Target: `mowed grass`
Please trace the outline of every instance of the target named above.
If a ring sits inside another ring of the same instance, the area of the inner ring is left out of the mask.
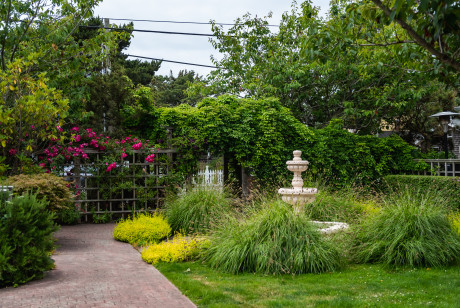
[[[384,270],[380,265],[352,265],[339,272],[320,274],[307,274],[292,276],[269,276],[257,274],[245,274],[235,275],[223,273],[212,269],[198,262],[188,262],[184,263],[162,263],[155,265],[162,273],[199,307],[383,307],[431,306],[436,307],[460,307],[460,266],[441,268],[408,269],[393,271]]]

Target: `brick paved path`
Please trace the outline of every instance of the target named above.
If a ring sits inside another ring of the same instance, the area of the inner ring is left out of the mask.
[[[128,244],[115,241],[112,237],[114,224],[84,224],[73,226],[64,226],[56,233],[58,247],[57,252],[53,257],[57,268],[47,273],[44,279],[31,282],[17,288],[0,289],[0,308],[29,308],[38,307],[42,308],[91,307],[104,307],[141,308],[159,307],[163,308],[176,307],[196,307],[193,303],[187,298],[158,271],[152,266],[142,261],[139,253]]]

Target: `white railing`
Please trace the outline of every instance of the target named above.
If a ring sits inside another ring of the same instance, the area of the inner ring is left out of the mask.
[[[420,175],[426,175],[447,176],[451,176],[455,177],[456,176],[460,177],[460,159],[423,159],[423,161],[430,165],[430,170],[424,171],[417,173]]]
[[[210,167],[206,165],[205,169],[204,170],[200,170],[197,174],[192,177],[192,184],[195,185],[211,186],[216,187],[223,187],[223,171],[221,170],[213,170],[208,168]]]

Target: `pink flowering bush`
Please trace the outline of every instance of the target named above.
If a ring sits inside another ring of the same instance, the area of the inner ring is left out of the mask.
[[[78,127],[74,126],[69,131],[68,141],[63,145],[56,142],[44,150],[42,155],[39,155],[39,166],[43,168],[48,172],[53,171],[57,164],[61,165],[66,163],[70,163],[73,158],[82,158],[83,162],[87,161],[90,157],[89,154],[95,151],[104,152],[108,153],[105,157],[112,161],[107,161],[107,173],[116,168],[116,160],[122,163],[123,159],[127,158],[128,154],[126,150],[127,146],[131,145],[131,149],[135,151],[153,149],[153,147],[149,145],[147,141],[142,141],[131,136],[131,135],[118,140],[114,140],[107,136],[97,133],[90,128],[82,129]],[[154,163],[154,155],[150,154],[145,161],[149,163]],[[64,133],[61,128],[58,130]]]
[[[150,164],[154,163],[153,147],[146,141],[130,136],[120,139],[113,139],[108,136],[98,133],[89,128],[84,129],[74,126],[67,132],[63,131],[63,135],[67,136],[66,142],[59,144],[57,140],[53,142],[38,156],[39,160],[37,165],[46,172],[52,172],[61,175],[65,175],[71,177],[75,175],[71,169],[75,166],[73,163],[76,159],[83,168],[81,172],[87,172],[97,176],[90,180],[98,182],[93,184],[100,189],[100,195],[102,199],[109,199],[116,191],[118,187],[130,187],[133,173],[141,175],[146,173],[146,165],[138,163]],[[85,198],[81,194],[81,189],[76,182],[72,184],[75,196]],[[140,161],[133,161],[134,157],[142,160]],[[133,162],[137,163],[127,168]],[[67,169],[63,168],[68,165]]]

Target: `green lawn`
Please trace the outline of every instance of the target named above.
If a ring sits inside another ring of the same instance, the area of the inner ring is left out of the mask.
[[[269,276],[250,274],[232,275],[219,272],[197,262],[188,262],[184,263],[163,263],[155,265],[162,273],[199,307],[306,307],[310,306],[321,307],[366,307],[397,306],[404,307],[409,306],[460,307],[460,266],[451,267],[444,269],[409,269],[393,272],[387,271],[376,265],[353,265],[340,272],[324,274],[310,274],[294,276]]]

